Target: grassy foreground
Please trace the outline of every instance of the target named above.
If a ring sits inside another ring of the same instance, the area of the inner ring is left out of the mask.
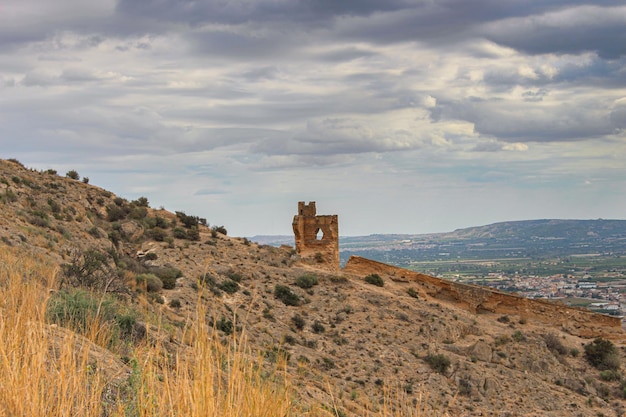
[[[186,342],[175,356],[160,343],[144,342],[132,346],[126,366],[104,347],[110,339],[111,329],[96,315],[90,318],[83,336],[47,323],[46,311],[52,292],[56,285],[56,268],[34,254],[24,254],[3,246],[0,254],[0,416],[30,416],[34,417],[67,416],[216,416],[235,417],[340,416],[345,414],[329,408],[304,406],[298,402],[284,363],[268,371],[259,365],[263,360],[249,351],[242,338],[235,339],[226,347],[215,337],[205,322],[191,324],[184,338]],[[384,404],[374,416],[426,416],[420,405],[398,409]],[[393,393],[389,393],[390,403],[399,404]],[[198,311],[198,317],[205,317],[205,311]]]

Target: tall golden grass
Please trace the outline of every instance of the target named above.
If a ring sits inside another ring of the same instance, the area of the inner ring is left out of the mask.
[[[278,369],[269,372],[259,365],[260,361],[237,341],[224,347],[203,320],[190,325],[187,347],[174,356],[158,344],[138,346],[133,353],[132,367],[125,376],[113,385],[105,378],[106,372],[94,369],[92,353],[99,350],[98,341],[107,337],[97,317],[92,318],[87,336],[93,343],[86,342],[70,332],[59,332],[46,323],[46,306],[51,288],[55,286],[55,269],[35,255],[22,255],[10,248],[2,247],[0,251],[0,416],[159,416],[264,416],[268,417],[298,415],[285,372]]]
[[[27,254],[3,245],[0,249],[0,417],[9,416],[49,417],[60,416],[123,416],[127,417],[170,416],[201,417],[214,416],[235,417],[341,416],[337,406],[303,406],[298,401],[284,362],[270,368],[246,346],[244,332],[224,345],[205,320],[192,320],[183,339],[186,343],[174,352],[167,351],[161,343],[144,343],[132,348],[130,364],[125,367],[114,355],[100,346],[106,346],[110,337],[108,326],[96,317],[92,317],[84,337],[46,323],[46,309],[52,289],[56,286],[56,268],[35,254]],[[397,393],[389,393],[387,402],[376,412],[368,415],[391,417],[438,415],[425,412],[425,404],[409,405],[408,399],[394,397]],[[207,317],[205,308],[200,302],[196,317]],[[107,372],[106,363],[116,363],[117,374]],[[111,357],[95,364],[94,355]]]

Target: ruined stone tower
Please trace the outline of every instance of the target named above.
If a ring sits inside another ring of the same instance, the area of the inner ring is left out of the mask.
[[[296,251],[300,255],[302,259],[310,260],[332,270],[339,270],[339,252],[338,215],[316,215],[316,207],[315,202],[309,202],[308,205],[303,202],[298,202],[298,214],[294,216],[292,225],[295,236]]]

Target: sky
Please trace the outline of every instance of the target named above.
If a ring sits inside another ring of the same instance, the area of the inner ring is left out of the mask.
[[[504,221],[548,218],[575,219],[626,219],[626,6],[622,0],[145,0],[1,0],[0,5],[0,159],[15,158],[34,169],[75,170],[94,184],[131,200],[145,195],[152,206],[204,217],[212,225],[223,225],[235,236],[291,234],[291,222],[299,201],[316,201],[318,214],[339,214],[340,235],[349,236],[382,233],[434,233]]]

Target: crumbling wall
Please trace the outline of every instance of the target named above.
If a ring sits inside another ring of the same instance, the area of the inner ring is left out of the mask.
[[[420,285],[423,292],[432,297],[452,302],[460,307],[475,313],[491,313],[517,315],[523,318],[560,326],[571,334],[583,337],[600,337],[623,338],[624,334],[622,330],[620,318],[592,312],[586,309],[569,307],[549,301],[531,299],[485,287],[449,281],[363,258],[356,256],[352,256],[344,268],[344,272],[362,276],[374,273],[397,282],[414,282]]]
[[[298,213],[294,217],[292,225],[295,237],[296,250],[302,259],[306,260],[335,271],[339,269],[339,248],[338,215],[317,215],[315,202],[310,202],[306,204],[303,202],[298,202]]]

